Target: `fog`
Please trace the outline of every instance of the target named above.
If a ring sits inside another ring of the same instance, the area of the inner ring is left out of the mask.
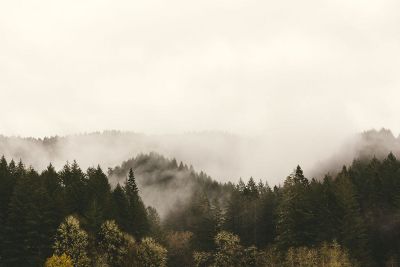
[[[77,158],[86,165],[98,164],[115,165],[141,151],[157,151],[202,169],[222,182],[251,176],[278,183],[299,163],[309,174],[318,162],[334,153],[353,135],[366,129],[386,127],[397,133],[400,129],[397,116],[399,112],[400,57],[399,2],[389,0],[373,1],[237,1],[117,1],[22,1],[1,1],[0,6],[0,134],[42,137],[116,129],[158,137],[157,145],[135,145],[135,149],[109,149],[108,145],[93,150],[91,144],[69,145],[60,160]],[[190,134],[205,132],[228,134],[197,138]],[[45,156],[31,156],[32,165],[45,160],[56,158]],[[96,156],[106,154],[110,155],[102,160]],[[73,149],[81,148],[79,156]]]

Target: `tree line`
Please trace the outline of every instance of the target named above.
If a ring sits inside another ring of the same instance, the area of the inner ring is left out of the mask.
[[[20,162],[8,161],[2,156],[0,162],[0,266],[201,266],[400,266],[400,163],[391,152],[385,159],[357,160],[334,175],[327,174],[322,180],[307,179],[299,165],[286,179],[283,185],[271,187],[261,181],[257,182],[251,177],[246,184],[241,180],[237,183],[218,184],[203,173],[198,174],[191,168],[173,161],[165,166],[179,169],[195,182],[190,198],[176,204],[161,221],[154,207],[146,207],[141,198],[134,171],[127,163],[117,171],[126,174],[126,179],[113,188],[100,166],[83,171],[76,162],[64,166],[59,172],[51,165],[40,173]]]

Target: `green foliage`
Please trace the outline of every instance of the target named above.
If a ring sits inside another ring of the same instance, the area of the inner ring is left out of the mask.
[[[242,248],[239,243],[240,241],[239,237],[231,233],[223,231],[216,235],[215,239],[215,243],[217,248],[217,251],[214,256],[214,265],[224,267],[233,266],[240,266],[240,260],[241,256]]]
[[[341,215],[340,217],[341,223],[339,239],[343,245],[351,251],[353,257],[363,261],[371,262],[370,253],[368,243],[367,230],[364,219],[363,219],[357,198],[355,188],[346,172],[342,172],[337,178],[336,184],[337,188],[336,192],[339,206],[341,210]]]
[[[136,251],[136,255],[138,266],[151,267],[165,267],[167,262],[167,251],[164,247],[157,243],[151,238],[144,238],[137,247]]]
[[[194,262],[194,266],[197,267],[205,267],[212,266],[213,258],[212,253],[208,252],[199,252],[195,251],[193,254]]]
[[[136,238],[140,238],[148,234],[149,230],[149,224],[146,209],[139,195],[139,192],[133,170],[132,171],[132,167],[129,171],[129,175],[124,187],[127,198],[128,204],[128,210],[127,214],[130,222],[127,227],[128,233],[133,234]]]
[[[19,266],[29,264],[42,265],[47,257],[51,252],[51,240],[58,223],[57,207],[54,202],[52,197],[43,185],[43,179],[34,169],[25,170],[21,162],[15,171],[19,175],[12,195],[9,204],[8,216],[4,228],[3,252],[4,260],[7,266]]]
[[[330,244],[324,243],[320,249],[319,254],[320,260],[320,264],[324,266],[335,267],[348,267],[352,266],[348,252],[344,249],[335,241]]]
[[[168,266],[173,266],[180,267],[191,266],[193,265],[192,250],[192,245],[193,233],[186,231],[176,231],[170,232],[166,235],[166,243],[168,251]]]
[[[122,230],[127,231],[130,229],[131,221],[130,223],[128,214],[129,210],[129,205],[128,200],[124,191],[121,186],[118,184],[117,185],[113,192],[112,193],[111,213],[111,217],[114,218],[117,223],[121,228]]]
[[[247,185],[241,180],[239,181],[239,185],[235,187],[231,193],[231,197],[228,202],[224,220],[224,229],[228,230],[240,236],[243,244],[248,245],[264,246],[273,241],[275,232],[275,226],[274,222],[277,205],[276,204],[276,196],[268,186],[263,184],[260,180],[257,186],[251,177]]]
[[[60,179],[62,184],[64,188],[64,197],[66,212],[66,214],[75,214],[73,213],[84,214],[87,203],[87,197],[86,190],[87,180],[85,175],[80,168],[75,160],[72,165],[68,164],[64,166],[60,173]]]
[[[348,253],[340,247],[336,241],[330,244],[324,243],[322,246],[315,248],[300,247],[296,248],[289,248],[286,254],[285,260],[285,266],[290,267],[298,266],[301,267],[318,267],[322,266],[331,267],[349,267],[353,266],[350,260]]]
[[[159,242],[164,240],[165,239],[162,228],[161,221],[156,209],[150,206],[148,207],[147,208],[147,215],[149,227],[149,235],[157,241]]]
[[[279,205],[277,224],[277,240],[279,245],[284,249],[286,249],[292,246],[300,246],[313,244],[313,237],[312,220],[313,218],[312,207],[310,199],[309,190],[310,186],[308,180],[304,177],[303,172],[299,166],[298,166],[293,174],[286,178],[282,191],[282,198]]]
[[[250,266],[395,266],[400,258],[400,203],[400,163],[392,153],[385,159],[357,160],[334,176],[327,175],[323,180],[307,179],[299,166],[286,180],[283,186],[276,186],[272,189],[262,182],[256,183],[252,178],[245,184],[241,179],[238,185],[217,183],[202,172],[198,174],[186,165],[160,158],[156,163],[143,155],[134,160],[137,168],[146,161],[144,170],[166,169],[158,172],[166,186],[177,177],[168,175],[176,171],[183,177],[182,182],[189,181],[192,189],[185,200],[175,203],[175,207],[161,220],[154,208],[144,207],[132,168],[129,172],[126,184],[122,187],[118,185],[112,190],[107,177],[100,168],[89,168],[84,174],[76,162],[66,165],[58,174],[51,164],[40,174],[31,168],[26,168],[22,162],[0,160],[0,266],[43,266],[50,257],[55,262],[65,253],[76,266],[133,266]],[[157,183],[158,179],[153,177],[148,183]],[[55,238],[54,256],[51,248]],[[143,242],[135,242],[132,236]]]
[[[199,252],[195,251],[193,254],[193,258],[195,266],[214,267],[227,267],[250,266],[263,266],[264,262],[261,254],[256,247],[252,246],[247,248],[243,248],[240,244],[240,238],[236,235],[225,231],[221,231],[215,236],[214,240],[216,249],[213,253],[207,252]]]
[[[123,262],[125,256],[127,255],[129,246],[130,246],[133,239],[128,239],[125,235],[118,227],[114,221],[105,221],[102,225],[100,231],[98,235],[98,247],[100,254],[104,256],[105,262],[111,266],[121,266]]]
[[[54,251],[56,255],[61,255],[65,253],[70,256],[73,262],[74,266],[80,267],[84,267],[89,266],[90,261],[87,253],[88,247],[88,236],[86,232],[80,228],[79,220],[72,216],[68,216],[60,226],[57,230],[57,233],[54,245]]]
[[[93,232],[97,232],[99,230],[100,226],[105,219],[109,217],[110,210],[111,194],[111,190],[109,182],[107,176],[103,172],[99,166],[95,169],[90,167],[87,171],[87,184],[86,197],[88,200],[89,206],[85,209],[84,216],[86,220],[87,228]]]

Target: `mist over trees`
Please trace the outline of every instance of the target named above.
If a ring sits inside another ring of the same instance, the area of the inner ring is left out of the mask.
[[[179,134],[150,135],[132,132],[112,131],[105,131],[82,134],[39,138],[7,136],[0,136],[0,150],[8,160],[15,159],[23,159],[27,165],[31,165],[36,169],[41,170],[45,169],[50,161],[57,168],[61,168],[68,161],[77,160],[82,168],[87,168],[99,164],[105,169],[115,166],[137,154],[155,152],[164,156],[189,162],[201,170],[206,170],[216,179],[221,181],[244,175],[240,173],[250,169],[255,170],[255,166],[247,168],[242,155],[247,155],[246,151],[258,151],[259,143],[247,137],[220,132],[202,132]],[[247,162],[252,165],[253,160]]]
[[[105,173],[100,166],[82,170],[77,162],[68,163],[58,171],[51,164],[41,173],[21,162],[7,161],[3,156],[0,161],[0,218],[2,227],[0,233],[0,266],[70,266],[71,262],[75,266],[398,266],[400,254],[400,161],[391,153],[383,159],[357,159],[334,176],[328,174],[320,180],[306,178],[300,165],[287,177],[283,185],[271,187],[265,182],[251,178],[245,182],[241,180],[237,183],[218,183],[202,172],[197,174],[192,167],[165,158],[156,154],[140,155]],[[166,202],[173,201],[173,205],[164,210],[164,214],[161,218],[156,209],[145,204],[141,197],[141,187],[136,182],[140,179],[145,179],[142,184],[146,184],[157,194],[166,188],[166,192],[177,192],[189,187],[191,193],[181,197],[169,197],[160,193]],[[168,191],[183,181],[187,183],[176,191]],[[140,170],[141,178],[134,170]]]

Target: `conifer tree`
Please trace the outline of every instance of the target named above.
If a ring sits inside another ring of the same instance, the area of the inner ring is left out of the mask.
[[[128,232],[132,234],[137,238],[143,237],[149,230],[149,226],[146,209],[139,195],[139,191],[136,182],[133,170],[134,169],[130,168],[127,180],[125,184],[125,192],[127,197],[128,203],[128,217],[129,219]]]
[[[308,180],[304,177],[303,172],[299,166],[298,166],[293,174],[288,177],[285,181],[283,189],[283,193],[278,212],[277,231],[277,241],[282,248],[285,248],[308,245],[312,243],[313,239],[313,232],[311,228],[312,216],[311,203],[308,195],[309,185]]]
[[[93,232],[97,232],[104,220],[110,218],[111,210],[111,189],[107,176],[103,172],[99,165],[97,168],[89,168],[87,171],[87,194],[86,198],[89,206],[86,209],[84,215],[87,221],[87,227]]]
[[[371,252],[368,246],[368,242],[367,231],[364,220],[360,212],[360,207],[356,197],[355,189],[347,173],[348,172],[343,172],[337,177],[336,184],[336,192],[341,213],[340,220],[340,241],[346,248],[350,250],[353,257],[364,262],[369,262],[371,265],[371,259],[369,256]]]
[[[66,210],[67,214],[72,214],[76,213],[79,214],[83,214],[87,205],[87,197],[86,190],[87,180],[84,174],[75,160],[72,165],[67,163],[64,167],[60,173],[60,177],[64,188],[64,195]]]
[[[129,219],[129,205],[125,192],[119,184],[118,183],[112,193],[112,202],[111,217],[114,218],[117,223],[121,228],[124,231],[130,231],[131,227]]]
[[[8,166],[8,163],[3,155],[0,161],[0,225],[4,226],[6,222],[9,204],[10,200],[14,187],[13,179],[11,176]],[[0,259],[2,258],[4,241],[4,227],[0,227]]]

